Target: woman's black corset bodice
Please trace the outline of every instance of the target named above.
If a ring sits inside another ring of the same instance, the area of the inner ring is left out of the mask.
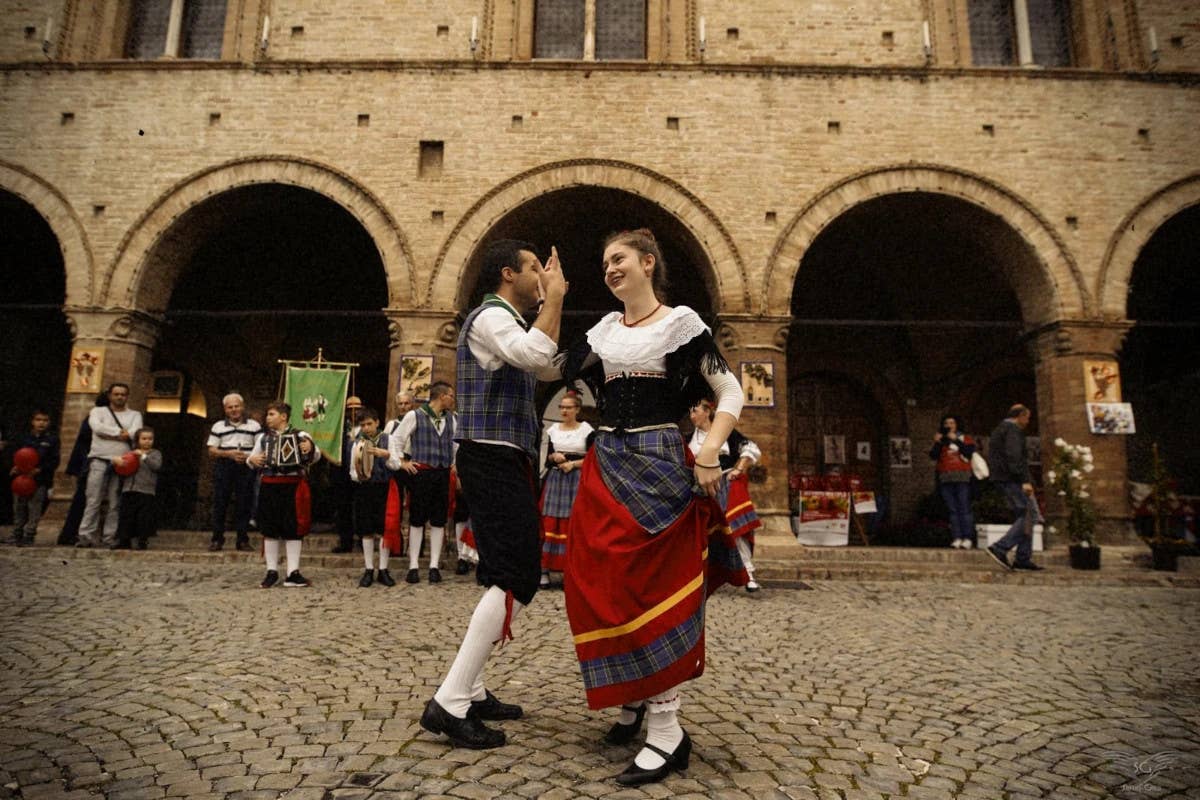
[[[605,382],[602,389],[601,425],[619,430],[638,428],[649,426],[676,423],[679,417],[668,380],[660,378],[636,377],[619,377]]]

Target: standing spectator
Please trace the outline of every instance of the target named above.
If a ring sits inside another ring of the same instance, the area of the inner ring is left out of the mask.
[[[441,582],[440,561],[449,507],[450,475],[456,451],[454,439],[457,431],[457,419],[454,413],[455,397],[453,388],[443,380],[431,384],[429,401],[405,415],[389,442],[393,462],[409,475],[411,498],[408,546],[409,564],[406,582],[411,584],[419,581],[418,563],[426,524],[430,525],[430,555],[428,579],[431,584]]]
[[[57,541],[59,546],[74,546],[78,539],[78,534],[86,502],[86,494],[88,453],[92,442],[92,432],[86,416],[81,425],[66,466],[65,474],[76,478],[76,488],[61,531]],[[96,396],[94,407],[107,407],[108,400],[107,395],[102,392]]]
[[[350,475],[350,446],[359,432],[358,415],[363,406],[361,399],[351,394],[345,401],[345,415],[342,438],[341,465],[331,465],[329,473],[329,482],[335,510],[338,541],[331,550],[332,553],[344,554],[354,552],[353,486]]]
[[[30,432],[15,441],[14,453],[24,448],[31,448],[38,452],[38,464],[31,474],[37,485],[34,495],[27,497],[14,497],[13,508],[13,527],[12,536],[6,543],[20,546],[33,545],[36,535],[36,529],[42,513],[47,495],[60,461],[60,448],[57,436],[49,431],[50,419],[48,412],[39,409],[33,412],[30,419]],[[14,466],[9,474],[16,476],[20,471]]]
[[[974,522],[970,504],[970,482],[973,476],[970,461],[976,449],[976,445],[972,438],[963,433],[958,416],[948,413],[942,419],[938,433],[933,438],[933,443],[929,456],[935,463],[935,473],[938,490],[948,509],[953,548],[972,549],[975,539]]]
[[[220,551],[223,546],[228,505],[231,498],[236,498],[234,522],[236,534],[236,550],[250,551],[248,532],[255,486],[255,474],[245,462],[262,427],[257,421],[246,417],[244,399],[239,393],[229,393],[223,399],[224,418],[213,425],[207,442],[208,452],[214,463],[214,481],[212,519],[212,535],[209,551]]]
[[[1039,571],[1045,568],[1032,562],[1033,525],[1038,516],[1037,503],[1026,457],[1025,430],[1031,419],[1031,410],[1022,404],[1015,404],[1010,409],[1007,416],[991,434],[988,451],[990,478],[1003,492],[1015,519],[1012,525],[1000,541],[987,547],[988,554],[1006,569]],[[1007,555],[1015,547],[1016,559],[1010,564]]]
[[[122,496],[119,514],[118,541],[115,548],[128,549],[135,540],[138,551],[147,549],[149,537],[157,534],[156,490],[159,472],[163,464],[162,452],[154,448],[155,436],[152,428],[142,427],[135,434],[136,447],[133,451],[139,458],[138,471],[122,482]]]
[[[569,391],[561,399],[558,407],[563,421],[551,425],[544,434],[547,473],[545,477],[540,509],[542,517],[542,573],[539,588],[544,589],[550,586],[550,571],[564,573],[566,565],[567,538],[572,507],[578,490],[581,467],[586,453],[594,438],[594,430],[591,425],[578,419],[583,404],[577,392]]]
[[[95,546],[96,531],[102,530],[102,544],[109,545],[115,544],[118,519],[119,491],[119,480],[112,468],[112,460],[131,450],[132,433],[143,426],[142,414],[127,407],[129,388],[125,383],[113,383],[107,391],[108,407],[94,407],[87,418],[93,435],[88,454],[86,502],[76,547],[89,548]],[[103,525],[101,529],[101,511],[106,502]]]

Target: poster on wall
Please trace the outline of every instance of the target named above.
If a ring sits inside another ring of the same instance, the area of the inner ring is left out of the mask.
[[[907,437],[889,437],[889,461],[891,469],[911,469],[912,465],[912,459],[911,440]]]
[[[66,391],[70,393],[95,393],[101,390],[103,378],[105,351],[104,347],[81,347],[77,346],[72,349]]]
[[[871,461],[871,446],[870,442],[856,442],[856,459],[859,461]]]
[[[823,440],[823,462],[828,465],[846,463],[845,442],[844,436],[838,435],[824,435]]]
[[[434,355],[402,355],[400,360],[399,380],[396,392],[409,391],[417,401],[422,402],[428,401],[432,382]]]
[[[1132,407],[1130,403],[1088,403],[1086,407],[1090,433],[1096,434],[1134,434],[1136,430]]]
[[[773,408],[775,404],[774,399],[774,365],[771,361],[764,362],[741,362],[740,367],[742,388],[745,396],[744,406],[751,407]]]
[[[1114,361],[1086,360],[1083,363],[1085,390],[1085,397],[1089,403],[1095,402],[1102,403],[1119,403],[1122,398],[1118,363]]]

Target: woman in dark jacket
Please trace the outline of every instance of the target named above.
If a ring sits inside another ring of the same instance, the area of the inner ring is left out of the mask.
[[[970,549],[974,547],[975,537],[974,522],[970,504],[970,483],[972,476],[970,460],[976,449],[976,442],[962,432],[958,417],[948,413],[942,418],[939,431],[934,437],[929,457],[936,462],[936,473],[938,489],[949,511],[951,532],[953,540],[951,546],[955,548]]]

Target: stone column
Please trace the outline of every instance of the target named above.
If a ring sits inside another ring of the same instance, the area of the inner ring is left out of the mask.
[[[387,415],[390,419],[395,413],[394,398],[401,381],[401,358],[406,355],[432,355],[434,359],[432,380],[442,380],[454,385],[456,380],[455,354],[459,327],[454,311],[387,309],[390,354],[389,359],[389,390]]]
[[[1121,344],[1130,327],[1130,323],[1063,320],[1042,328],[1031,342],[1035,362],[1038,402],[1038,424],[1044,469],[1048,469],[1054,455],[1054,440],[1060,437],[1072,444],[1082,444],[1092,448],[1096,470],[1090,474],[1091,493],[1097,508],[1097,533],[1100,538],[1112,542],[1129,541],[1133,538],[1127,488],[1127,465],[1125,436],[1092,434],[1088,426],[1083,362],[1099,360],[1117,362]],[[1047,496],[1048,514],[1052,518],[1065,516],[1063,507],[1056,496]]]
[[[762,464],[766,474],[765,482],[750,485],[753,499],[768,531],[789,531],[788,480],[788,402],[786,348],[790,317],[774,317],[730,314],[720,316],[715,328],[715,338],[737,378],[741,381],[741,365],[746,362],[771,364],[773,368],[773,407],[745,406],[737,429],[757,443],[763,452]]]
[[[97,392],[115,382],[127,383],[130,388],[129,407],[145,413],[151,362],[161,325],[161,318],[138,311],[84,308],[67,308],[65,312],[73,339],[73,348],[103,349],[104,357],[101,376],[95,391],[65,393],[61,431],[62,458],[61,469],[65,469],[67,459],[73,447],[82,423],[93,407]],[[56,497],[69,500],[73,491],[72,479],[66,479],[61,486],[56,486]],[[55,480],[65,478],[61,471]]]

